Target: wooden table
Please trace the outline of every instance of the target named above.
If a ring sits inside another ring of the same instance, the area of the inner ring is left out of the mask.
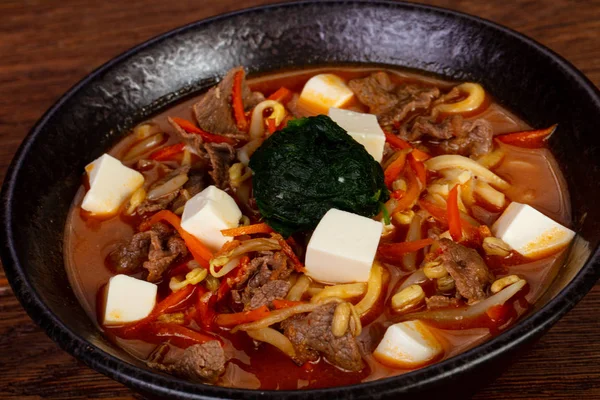
[[[161,33],[196,20],[228,11],[273,2],[266,0],[175,1],[104,0],[99,2],[67,0],[2,0],[0,7],[0,182],[4,177],[6,170],[20,142],[39,117],[69,88],[98,66],[131,47]],[[596,286],[581,303],[555,326],[531,351],[524,355],[494,383],[476,395],[474,399],[560,399],[571,398],[600,400],[600,284]],[[12,293],[0,268],[0,398],[29,399],[136,398],[135,394],[123,386],[86,367],[58,348],[27,316]],[[586,74],[596,86],[600,85],[600,1],[550,0],[545,1],[527,0],[510,1],[502,0],[430,0],[420,2],[451,8],[480,16],[505,25],[532,37],[565,57]]]

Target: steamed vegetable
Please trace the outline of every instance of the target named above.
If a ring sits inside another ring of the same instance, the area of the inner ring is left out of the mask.
[[[253,155],[249,165],[254,172],[253,187],[257,205],[267,224],[286,237],[295,232],[313,230],[325,213],[333,207],[368,217],[375,215],[379,209],[379,202],[387,200],[389,196],[381,167],[365,149],[327,116],[317,116],[290,121],[286,128],[271,135]]]

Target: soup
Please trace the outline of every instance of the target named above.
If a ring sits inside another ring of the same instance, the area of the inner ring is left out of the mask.
[[[556,127],[535,130],[495,101],[479,84],[450,82],[396,69],[332,67],[246,77],[242,68],[233,69],[210,91],[185,101],[139,124],[105,155],[89,164],[65,228],[65,259],[71,285],[85,310],[107,337],[152,368],[195,381],[249,389],[295,389],[337,386],[389,377],[447,359],[496,335],[516,322],[544,292],[556,274],[571,238],[569,197],[560,171],[545,142]]]

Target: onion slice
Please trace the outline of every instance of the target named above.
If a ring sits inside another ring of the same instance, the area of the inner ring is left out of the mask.
[[[401,316],[401,320],[412,320],[416,319],[429,321],[440,328],[447,329],[460,329],[478,327],[485,327],[485,323],[478,321],[479,318],[484,316],[487,310],[495,306],[502,305],[519,292],[527,283],[523,278],[515,283],[507,287],[490,297],[473,305],[454,309],[447,309],[412,313]]]
[[[283,321],[297,314],[310,313],[323,305],[319,303],[308,303],[273,311],[265,318],[251,323],[241,324],[232,329],[232,334],[240,330],[243,331],[262,329]]]
[[[428,279],[425,274],[422,268],[421,268],[411,274],[406,279],[399,287],[397,291],[400,291],[405,288],[414,284],[420,284],[424,282]]]
[[[187,174],[181,174],[172,178],[163,184],[150,190],[147,195],[147,199],[151,200],[155,200],[159,198],[175,191],[182,187],[189,179]]]
[[[501,190],[505,190],[510,188],[510,184],[479,163],[469,158],[458,155],[441,155],[425,161],[425,165],[428,170],[435,171],[452,168],[457,168],[469,171],[478,178]]]
[[[271,344],[280,350],[285,354],[292,358],[294,358],[296,354],[293,345],[289,339],[284,335],[278,331],[272,328],[266,327],[260,329],[250,330],[246,331],[249,336],[253,339],[259,341]]]
[[[125,161],[129,161],[153,149],[162,143],[168,138],[162,133],[158,133],[148,137],[134,144],[127,152],[123,157]]]

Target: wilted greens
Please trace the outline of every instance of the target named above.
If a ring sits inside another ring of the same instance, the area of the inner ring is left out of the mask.
[[[286,237],[295,232],[314,229],[324,214],[331,208],[335,208],[370,217],[378,213],[379,203],[388,199],[389,194],[385,186],[382,168],[365,149],[327,116],[319,116],[299,119],[289,122],[286,128],[271,135],[253,155],[248,166],[254,171],[253,184],[254,194],[260,213],[271,227]]]

